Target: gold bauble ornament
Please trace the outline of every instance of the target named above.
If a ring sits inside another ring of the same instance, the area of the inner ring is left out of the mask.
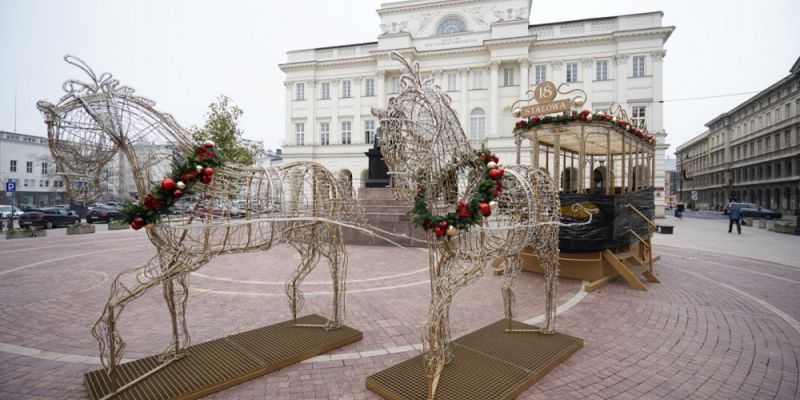
[[[458,229],[451,225],[452,226],[449,226],[446,233],[447,233],[447,236],[452,237],[458,234]]]

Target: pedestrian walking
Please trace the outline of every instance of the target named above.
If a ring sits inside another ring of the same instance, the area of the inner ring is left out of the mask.
[[[735,222],[737,228],[738,234],[741,234],[741,222],[742,214],[739,206],[737,203],[736,205],[732,204],[730,208],[729,215],[729,233],[732,233],[732,228]]]

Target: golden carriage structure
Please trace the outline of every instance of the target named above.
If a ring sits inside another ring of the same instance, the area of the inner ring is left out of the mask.
[[[656,226],[652,221],[654,212],[655,138],[646,131],[644,123],[637,119],[632,121],[621,106],[612,106],[608,112],[574,111],[586,102],[585,92],[567,100],[554,100],[556,94],[583,92],[579,90],[563,91],[564,83],[557,88],[552,82],[543,82],[529,92],[530,98],[513,103],[511,112],[520,119],[514,129],[517,164],[528,164],[547,172],[557,185],[561,204],[562,224],[559,235],[559,248],[560,276],[590,281],[585,290],[593,291],[622,276],[633,288],[647,290],[636,275],[641,273],[648,282],[659,282],[653,271],[653,260],[651,239]],[[528,248],[523,254],[523,270],[542,272],[537,259]]]

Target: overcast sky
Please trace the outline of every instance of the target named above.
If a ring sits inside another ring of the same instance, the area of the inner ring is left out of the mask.
[[[368,0],[260,1],[68,0],[0,0],[0,130],[15,130],[15,90],[16,86],[16,130],[23,134],[46,135],[45,126],[34,104],[43,98],[55,102],[62,94],[61,83],[69,78],[83,78],[81,72],[61,61],[64,54],[73,54],[85,60],[97,73],[110,72],[124,84],[135,88],[139,94],[156,100],[158,109],[173,114],[182,125],[202,124],[209,103],[222,93],[231,97],[244,111],[241,125],[247,138],[263,139],[268,148],[281,147],[284,127],[284,75],[278,67],[290,50],[375,41],[379,31],[377,10],[382,1]],[[666,100],[758,91],[783,78],[800,54],[800,0],[733,1],[715,0],[608,0],[533,0],[531,23],[551,22],[652,11],[664,11],[663,24],[677,26],[666,46],[664,94]],[[703,131],[705,123],[751,96],[744,95],[702,100],[665,102],[665,125],[671,149]]]

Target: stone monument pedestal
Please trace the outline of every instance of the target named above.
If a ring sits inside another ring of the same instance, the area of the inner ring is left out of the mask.
[[[399,236],[387,235],[378,231],[374,233],[384,236],[393,241],[404,246],[415,247],[427,247],[425,232],[420,228],[414,227],[408,214],[412,206],[411,202],[404,202],[395,200],[390,188],[384,187],[368,187],[359,189],[358,196],[359,202],[364,208],[369,225],[395,234],[409,236],[419,240],[413,240]],[[352,229],[344,229],[344,240],[346,244],[373,245],[393,245],[386,241]]]

